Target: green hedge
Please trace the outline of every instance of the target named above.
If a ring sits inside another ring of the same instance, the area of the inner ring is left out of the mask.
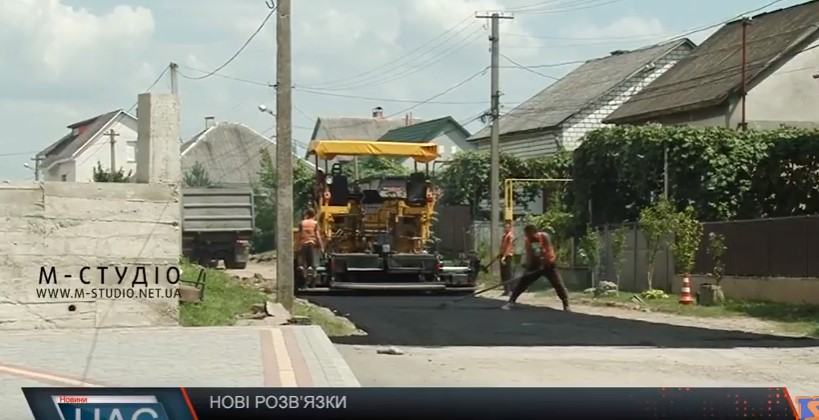
[[[785,128],[777,130],[750,130],[743,132],[724,128],[647,125],[632,127],[609,127],[590,132],[581,146],[573,154],[575,209],[584,223],[588,221],[588,199],[592,200],[592,224],[613,223],[637,220],[640,210],[663,192],[663,150],[668,149],[670,197],[680,208],[693,204],[700,220],[721,220],[787,216],[819,213],[819,130]]]

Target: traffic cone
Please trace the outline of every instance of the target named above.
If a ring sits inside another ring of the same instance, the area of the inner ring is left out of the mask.
[[[683,282],[681,290],[681,294],[679,299],[679,303],[684,305],[688,305],[694,303],[694,301],[691,292],[690,280],[688,276],[684,276]]]

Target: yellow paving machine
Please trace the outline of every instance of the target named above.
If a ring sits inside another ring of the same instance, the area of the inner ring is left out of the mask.
[[[309,145],[308,156],[315,159],[316,172],[314,198],[318,224],[324,250],[315,278],[307,282],[300,270],[296,270],[296,283],[299,290],[322,289],[343,290],[474,291],[477,274],[470,266],[446,268],[430,243],[436,200],[429,167],[439,157],[437,144],[375,141],[317,141]],[[355,157],[370,156],[402,159],[413,163],[414,172],[407,176],[377,176],[364,179],[349,179],[341,163],[328,163],[339,157]]]

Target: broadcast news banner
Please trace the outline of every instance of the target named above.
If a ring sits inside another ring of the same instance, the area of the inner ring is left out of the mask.
[[[819,396],[791,396],[785,388],[22,388],[36,420],[176,420],[249,419],[422,419],[429,420],[443,416],[472,419],[687,419],[778,419],[819,420]]]

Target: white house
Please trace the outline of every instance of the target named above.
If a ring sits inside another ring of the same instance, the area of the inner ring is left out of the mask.
[[[420,143],[435,143],[438,147],[439,161],[447,161],[452,159],[453,155],[460,151],[474,149],[474,145],[467,141],[470,134],[465,128],[450,116],[418,123],[403,127],[392,129],[380,137],[379,141]],[[411,169],[415,167],[413,159],[407,159],[403,165]]]
[[[783,125],[798,127],[819,127],[819,83],[816,76],[819,66],[819,2],[813,1],[753,16],[746,25],[741,19],[728,23],[708,38],[688,56],[609,116],[605,122],[615,124],[631,124],[658,123],[671,125],[714,126],[737,128],[775,129]],[[743,25],[745,32],[745,59],[743,63]],[[746,81],[743,96],[743,64]]]
[[[93,182],[93,169],[100,163],[104,169],[122,169],[126,174],[130,171],[136,172],[136,163],[137,121],[135,117],[120,109],[69,125],[69,133],[39,153],[36,158],[39,162],[38,169],[43,181]]]
[[[690,53],[695,46],[689,39],[683,39],[630,51],[616,51],[605,57],[587,61],[525,102],[500,117],[500,151],[523,158],[549,156],[560,150],[573,151],[580,143],[587,132],[603,126],[603,120],[628,100]],[[469,138],[482,150],[489,150],[490,127],[486,127]]]

